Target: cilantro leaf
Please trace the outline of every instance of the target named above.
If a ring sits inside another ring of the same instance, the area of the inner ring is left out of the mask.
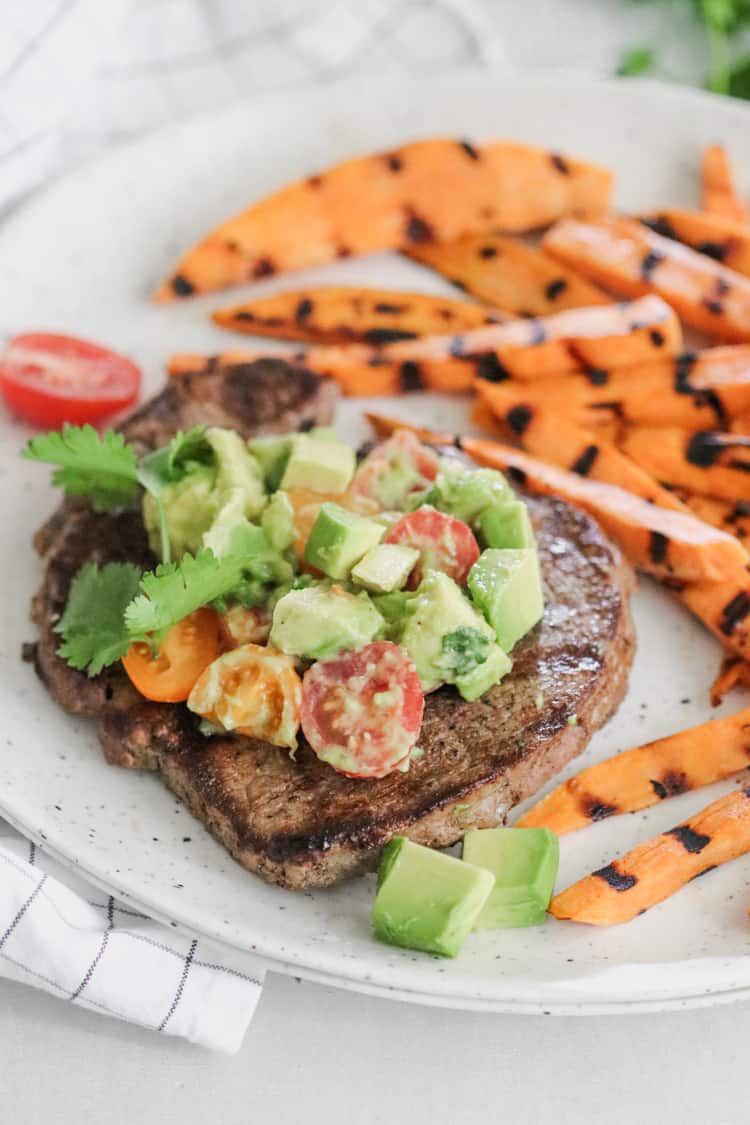
[[[247,560],[235,555],[228,555],[218,560],[210,549],[203,548],[194,556],[185,553],[179,564],[162,564],[155,571],[144,574],[140,584],[140,594],[133,599],[125,611],[125,621],[131,635],[155,634],[157,638],[192,612],[225,596],[242,582],[248,565]]]
[[[110,563],[101,568],[92,563],[86,563],[78,572],[72,583],[65,611],[55,629],[64,639],[57,653],[74,668],[88,671],[89,676],[95,676],[105,667],[117,661],[126,653],[133,639],[125,627],[125,609],[136,594],[140,584],[141,572],[135,565],[124,563]]]
[[[26,458],[58,466],[53,476],[53,483],[62,486],[68,495],[88,495],[95,510],[101,511],[124,506],[134,499],[138,491],[138,481],[135,451],[125,441],[122,435],[114,431],[106,431],[101,437],[91,425],[77,426],[66,424],[61,432],[55,431],[31,439],[21,455]]]
[[[463,626],[442,637],[442,650],[443,656],[440,664],[453,671],[457,677],[466,676],[475,670],[478,665],[485,663],[488,657],[491,641],[489,637],[472,626]]]
[[[623,54],[616,72],[619,77],[632,77],[644,74],[652,68],[655,60],[655,53],[652,49],[643,47],[636,47],[626,50]]]

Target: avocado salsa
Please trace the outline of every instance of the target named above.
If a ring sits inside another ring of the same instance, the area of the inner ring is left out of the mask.
[[[473,468],[422,445],[411,433],[402,430],[361,459],[328,428],[245,440],[233,430],[201,427],[177,435],[169,446],[139,459],[120,434],[73,426],[30,441],[24,456],[58,465],[54,480],[69,493],[86,495],[98,510],[140,503],[149,542],[161,565],[145,574],[129,564],[85,565],[75,578],[60,624],[62,658],[93,676],[119,659],[138,691],[153,701],[183,702],[201,718],[206,735],[229,732],[259,738],[295,752],[300,728],[318,758],[351,777],[376,778],[407,767],[418,740],[425,694],[449,684],[466,700],[475,700],[511,671],[511,650],[542,616],[543,604],[537,552],[527,510],[499,471]]]

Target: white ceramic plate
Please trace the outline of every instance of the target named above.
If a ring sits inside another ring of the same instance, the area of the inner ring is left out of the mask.
[[[261,955],[289,971],[346,986],[445,1005],[519,1011],[593,1011],[666,1007],[750,996],[750,856],[695,882],[673,899],[623,928],[600,930],[550,921],[543,928],[473,935],[456,961],[448,962],[377,945],[368,933],[373,878],[362,879],[330,892],[297,895],[267,886],[235,864],[154,777],[110,768],[103,762],[90,726],[62,714],[18,655],[22,641],[33,636],[26,607],[39,575],[30,536],[55,502],[44,470],[16,459],[27,432],[2,416],[0,518],[4,547],[0,564],[0,698],[3,744],[0,760],[0,812],[51,851],[117,894],[154,914]],[[77,172],[40,195],[6,225],[0,237],[0,333],[49,328],[88,336],[133,355],[144,367],[148,392],[161,385],[164,359],[171,350],[216,350],[234,339],[211,326],[205,314],[225,296],[159,308],[147,296],[184,248],[215,223],[272,188],[343,157],[434,133],[478,138],[508,135],[607,163],[617,171],[617,204],[627,208],[696,202],[696,161],[701,144],[719,138],[730,146],[742,183],[750,185],[750,112],[739,104],[649,84],[575,84],[468,76],[409,85],[399,81],[249,102],[152,136]],[[708,718],[707,689],[719,663],[719,646],[662,592],[645,584],[635,600],[639,647],[628,696],[615,719],[592,741],[585,762]],[[708,802],[722,787],[667,802],[646,814],[613,820],[563,841],[560,886]],[[386,254],[309,273],[304,281],[344,281],[450,291],[430,273]],[[464,405],[435,395],[379,402],[392,413],[458,428],[466,417]],[[339,430],[351,440],[366,435],[359,417],[366,401],[344,402],[339,413]],[[276,287],[299,285],[299,275],[276,282]],[[737,696],[725,706],[731,711],[745,701]]]

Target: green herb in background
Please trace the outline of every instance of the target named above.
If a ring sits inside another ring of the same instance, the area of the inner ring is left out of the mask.
[[[706,87],[716,93],[727,94],[750,100],[750,55],[734,56],[733,46],[737,36],[744,29],[750,27],[750,0],[685,0],[706,31],[709,60],[709,68],[705,83]],[[625,51],[617,71],[618,75],[625,76],[641,75],[651,70],[656,62],[656,53],[651,48],[637,47]],[[641,0],[652,3],[659,0]]]

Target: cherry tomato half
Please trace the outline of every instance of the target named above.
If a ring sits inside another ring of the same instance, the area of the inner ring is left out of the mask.
[[[179,702],[187,699],[193,687],[205,669],[218,657],[220,650],[220,627],[218,615],[212,610],[204,608],[196,611],[170,629],[164,638],[158,656],[154,657],[148,644],[141,642],[134,643],[122,661],[128,676],[138,691],[148,699],[160,702]]]
[[[426,505],[402,517],[390,530],[384,539],[386,543],[401,544],[419,550],[421,558],[410,577],[410,589],[418,586],[423,570],[430,569],[444,571],[460,585],[465,585],[470,570],[479,557],[480,550],[475,536],[466,524]]]
[[[418,737],[423,715],[424,699],[418,675],[408,654],[402,647],[387,641],[378,641],[314,664],[303,676],[302,687],[301,725],[307,741],[319,757],[347,776],[359,778],[383,778],[405,762]]]
[[[295,749],[299,722],[301,683],[292,658],[276,650],[248,643],[222,655],[205,669],[190,693],[187,707],[225,730],[263,740],[279,746]]]
[[[365,496],[377,501],[381,508],[403,508],[410,494],[425,488],[436,478],[439,467],[439,459],[434,452],[422,444],[411,431],[401,430],[366,456],[359,466],[348,490],[354,495]]]
[[[132,404],[138,396],[142,376],[137,366],[125,357],[98,345],[63,335],[47,333],[30,333],[17,336],[10,341],[0,364],[0,390],[9,407],[22,418],[40,427],[55,428],[66,422],[77,424],[93,423]]]

